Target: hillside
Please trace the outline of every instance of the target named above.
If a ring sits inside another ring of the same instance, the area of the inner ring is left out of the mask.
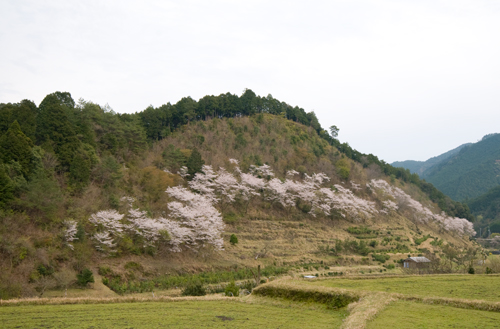
[[[405,160],[407,161],[398,161],[391,163],[392,166],[397,167],[401,167],[410,170],[411,173],[417,173],[421,178],[426,178],[427,173],[433,169],[431,168],[446,160],[458,153],[463,148],[466,146],[471,145],[471,143],[467,143],[463,144],[456,148],[446,152],[438,156],[429,159],[425,161]]]
[[[394,169],[370,155],[364,155],[324,134],[313,113],[281,104],[290,111],[279,115],[263,112],[239,112],[228,106],[207,112],[216,117],[200,115],[202,101],[184,99],[177,104],[148,109],[133,115],[121,115],[89,102],[74,103],[69,93],[54,93],[46,97],[39,106],[28,101],[0,106],[1,130],[0,196],[0,298],[40,295],[51,289],[62,289],[74,285],[76,275],[88,268],[106,285],[118,294],[182,286],[191,280],[214,283],[224,280],[253,278],[249,268],[263,267],[263,275],[270,276],[312,266],[363,264],[380,264],[389,259],[394,262],[410,253],[436,252],[448,242],[460,249],[470,245],[469,236],[474,234],[471,223],[458,215],[467,214],[469,209],[444,197],[431,185],[418,180],[407,172]],[[211,99],[218,104],[230,97],[222,95]]]

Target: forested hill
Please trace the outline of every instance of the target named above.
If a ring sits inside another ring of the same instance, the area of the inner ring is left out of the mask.
[[[102,107],[94,103],[82,100],[77,105],[68,92],[56,92],[46,96],[38,106],[32,101],[24,100],[19,103],[0,104],[0,146],[2,150],[0,160],[4,163],[0,168],[0,180],[5,182],[0,199],[0,207],[9,208],[12,201],[22,193],[21,185],[33,181],[40,171],[38,169],[47,164],[45,158],[50,158],[50,169],[63,177],[69,191],[79,191],[90,183],[98,181],[106,184],[108,175],[117,167],[130,160],[154,142],[166,138],[178,128],[191,122],[213,118],[229,118],[266,113],[280,116],[313,128],[319,137],[335,147],[349,158],[362,164],[365,168],[372,164],[378,165],[384,174],[417,185],[449,215],[472,219],[467,207],[452,201],[430,184],[423,181],[406,169],[393,167],[371,154],[365,155],[353,149],[346,143],[341,143],[321,127],[314,112],[307,112],[302,108],[275,99],[270,95],[263,97],[258,96],[252,91],[248,89],[240,96],[228,93],[217,96],[206,96],[197,101],[189,97],[183,98],[175,104],[168,103],[156,108],[151,106],[142,111],[131,114],[120,114],[107,107]]]
[[[182,274],[235,266],[251,267],[258,264],[303,263],[307,259],[319,262],[318,250],[335,259],[343,254],[361,258],[375,252],[410,253],[432,251],[445,241],[465,249],[474,233],[468,207],[449,198],[405,169],[396,169],[373,156],[361,154],[335,139],[335,126],[331,137],[319,124],[314,114],[272,99],[258,97],[248,90],[240,97],[232,95],[208,96],[198,101],[186,98],[173,105],[168,104],[133,114],[118,114],[107,108],[83,100],[76,105],[69,93],[56,92],[45,97],[39,105],[26,100],[16,104],[1,104],[0,110],[0,299],[43,294],[46,288],[66,287],[88,267],[103,275],[102,282],[117,292],[150,291],[162,282],[152,280],[166,273]],[[374,238],[372,248],[354,239],[360,234]],[[432,236],[434,244],[426,243],[425,250],[416,247]],[[375,232],[365,226],[360,230],[359,225],[373,225]],[[242,248],[228,245],[237,243],[237,234]],[[389,244],[397,230],[397,242]]]
[[[500,134],[492,134],[486,136],[479,142],[463,147],[458,153],[428,170],[425,174],[425,179],[429,181],[446,194],[455,200],[463,200],[477,197],[500,184]]]
[[[421,178],[426,178],[428,172],[432,170],[433,167],[446,160],[458,153],[464,147],[472,143],[463,144],[456,148],[446,152],[438,156],[433,157],[425,161],[405,160],[407,161],[397,161],[390,164],[395,167],[400,167],[408,169],[412,173],[417,173]]]

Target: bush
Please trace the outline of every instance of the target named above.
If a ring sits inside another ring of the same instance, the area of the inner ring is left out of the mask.
[[[230,242],[232,246],[233,244],[233,246],[238,243],[238,239],[236,235],[234,234],[233,233],[230,237]]]
[[[182,296],[202,296],[206,295],[206,289],[200,284],[191,284],[186,287],[186,288],[182,290]]]
[[[239,287],[237,286],[236,285],[234,281],[231,281],[226,287],[224,291],[225,291],[225,295],[228,296],[235,297],[239,295]]]
[[[475,274],[475,270],[474,267],[470,266],[468,270],[468,273],[471,274]]]
[[[378,254],[373,254],[372,257],[373,260],[381,263],[385,263],[385,261],[390,259],[390,256],[386,255]]]
[[[87,268],[86,268],[81,271],[81,272],[77,274],[77,284],[82,287],[88,286],[87,285],[88,283],[92,283],[96,282],[94,280],[93,274],[91,270]]]

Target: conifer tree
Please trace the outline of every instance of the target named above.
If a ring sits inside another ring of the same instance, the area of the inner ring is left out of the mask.
[[[21,164],[23,176],[27,177],[31,171],[32,165],[32,153],[33,143],[22,131],[16,119],[10,126],[7,132],[0,139],[0,156],[5,163],[10,163],[11,161],[15,161]]]
[[[73,104],[68,93],[61,93],[68,97],[62,100],[58,97],[58,93],[54,93],[46,96],[40,105],[40,110],[37,119],[37,142],[42,145],[51,144],[53,149],[57,156],[63,170],[68,170],[76,152],[80,148],[81,143],[76,136],[74,127],[70,121],[67,114],[71,110],[67,107]]]
[[[71,163],[70,170],[70,176],[71,184],[77,188],[81,188],[88,184],[90,178],[91,168],[90,160],[86,156],[86,154],[83,154],[84,150],[79,150],[81,151],[76,153]]]
[[[195,147],[187,161],[186,165],[188,169],[189,178],[192,179],[196,173],[201,172],[202,172],[202,168],[205,162],[202,158],[201,154],[199,152]]]

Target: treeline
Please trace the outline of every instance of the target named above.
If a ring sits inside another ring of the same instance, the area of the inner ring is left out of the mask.
[[[38,107],[32,101],[24,100],[16,104],[0,104],[0,208],[11,208],[15,210],[37,209],[41,213],[48,214],[62,197],[61,185],[72,193],[82,189],[92,181],[98,181],[102,186],[111,185],[117,178],[122,162],[126,161],[147,145],[147,139],[137,115],[117,114],[110,110],[89,102],[80,102],[77,106],[70,94],[65,92],[56,92],[45,97]]]
[[[156,108],[152,106],[137,114],[141,121],[149,140],[158,140],[167,136],[174,130],[180,126],[187,124],[191,121],[204,120],[215,118],[228,118],[242,116],[250,116],[255,114],[264,113],[283,116],[290,120],[312,127],[319,133],[329,135],[321,127],[314,112],[306,113],[304,109],[297,107],[293,107],[284,102],[281,102],[270,95],[263,97],[257,96],[252,90],[246,89],[243,94],[239,97],[235,95],[228,93],[217,96],[205,96],[198,101],[193,100],[191,97],[184,97],[180,101],[173,105],[168,103]]]
[[[383,173],[389,176],[418,186],[449,215],[474,220],[466,204],[452,201],[432,185],[406,169],[394,167],[371,154],[366,155],[350,147],[348,143],[341,143],[321,127],[314,112],[307,112],[303,109],[275,99],[270,95],[262,98],[247,88],[241,96],[228,93],[217,96],[206,96],[197,101],[188,96],[173,104],[168,103],[158,107],[151,106],[140,112],[132,114],[119,114],[107,107],[102,107],[94,103],[82,101],[76,104],[68,92],[56,92],[45,97],[38,107],[32,101],[24,100],[16,104],[0,104],[0,208],[5,206],[26,187],[26,183],[42,176],[49,177],[55,172],[63,175],[72,192],[83,188],[91,181],[96,181],[104,185],[113,183],[121,163],[125,162],[145,148],[148,143],[163,139],[180,127],[193,121],[253,115],[263,113],[278,115],[314,128],[318,135],[347,156],[367,167],[373,164],[379,166]]]

